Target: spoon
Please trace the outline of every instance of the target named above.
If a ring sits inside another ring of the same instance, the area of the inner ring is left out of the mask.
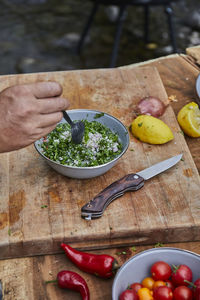
[[[77,144],[81,143],[84,133],[84,131],[85,127],[83,122],[81,121],[74,123],[69,116],[66,111],[63,111],[63,115],[65,120],[69,123],[71,127],[71,131],[72,141],[76,144]]]

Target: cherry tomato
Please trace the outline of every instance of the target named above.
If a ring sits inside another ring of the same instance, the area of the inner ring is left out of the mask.
[[[200,284],[198,287],[197,285],[193,293],[194,297],[194,300],[200,300]]]
[[[195,287],[200,286],[200,278],[198,278],[194,283],[194,285],[197,286]]]
[[[186,280],[191,282],[192,280],[192,272],[190,268],[186,265],[181,265],[177,266],[174,266],[174,269],[172,275],[172,282],[177,286],[183,285],[187,286],[188,284],[188,283],[184,281]]]
[[[119,300],[139,300],[139,298],[136,292],[132,289],[128,289],[123,292],[121,294],[119,298]]]
[[[200,278],[199,278],[192,284],[194,285],[192,289],[193,291],[194,299],[196,300],[200,300]]]
[[[137,293],[139,289],[141,289],[143,287],[141,283],[136,283],[138,282],[134,283],[130,285],[130,289],[132,289]]]
[[[187,288],[189,287],[183,286],[179,286],[177,287],[176,287],[173,293],[174,297],[173,299],[176,300],[191,300],[193,299],[193,295],[191,289]]]
[[[159,281],[155,281],[153,286],[153,290],[158,287],[162,286],[166,286],[166,283],[164,281],[158,280]]]
[[[171,288],[170,288],[166,286],[159,286],[161,287],[156,288],[153,293],[153,296],[155,300],[172,300],[173,298],[173,294]]]
[[[153,297],[151,291],[147,288],[144,287],[138,290],[138,292],[139,300],[153,300]]]
[[[172,292],[175,288],[175,287],[171,280],[166,280],[165,283],[165,285],[172,289]]]
[[[159,262],[154,263],[151,268],[151,273],[154,280],[164,280],[162,281],[168,280],[171,275],[171,267],[166,262],[162,261],[157,261]]]
[[[155,282],[153,278],[151,277],[147,277],[143,279],[142,283],[143,287],[145,287],[151,290],[153,289],[154,282]]]

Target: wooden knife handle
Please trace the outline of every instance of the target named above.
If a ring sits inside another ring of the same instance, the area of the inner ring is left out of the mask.
[[[85,205],[82,207],[81,211],[85,213],[102,213],[109,204],[115,199],[121,196],[127,191],[134,190],[134,191],[140,189],[144,184],[144,178],[136,174],[129,174],[114,182],[102,191],[89,202]]]

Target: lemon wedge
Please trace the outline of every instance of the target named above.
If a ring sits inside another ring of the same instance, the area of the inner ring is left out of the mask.
[[[161,120],[152,116],[146,115],[141,115],[134,119],[131,125],[131,130],[133,135],[140,140],[147,143],[152,144],[163,144],[168,142],[174,138],[173,134],[170,128]]]
[[[198,106],[195,102],[191,102],[182,107],[177,116],[177,119],[180,126],[184,133],[191,137],[200,137],[200,111]]]

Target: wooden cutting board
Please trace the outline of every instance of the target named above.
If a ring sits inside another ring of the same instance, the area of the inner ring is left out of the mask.
[[[126,153],[112,169],[102,176],[87,180],[78,180],[65,177],[52,170],[38,154],[32,146],[10,153],[0,155],[0,258],[18,257],[62,252],[59,245],[63,241],[81,249],[94,249],[126,245],[195,241],[200,239],[200,181],[198,173],[172,108],[169,106],[161,119],[168,124],[174,134],[174,140],[164,145],[151,145],[138,141],[130,133],[130,146]],[[0,90],[14,84],[25,83],[47,80],[56,80],[62,84],[65,96],[71,101],[71,108],[84,108],[97,109],[107,112],[120,119],[126,126],[130,125],[133,118],[136,104],[142,97],[151,95],[158,97],[167,104],[168,99],[157,69],[152,67],[138,68],[106,69],[58,72],[20,75],[0,76]],[[82,219],[80,213],[81,207],[112,182],[129,173],[136,172],[179,153],[183,153],[183,159],[176,166],[164,173],[147,181],[142,189],[136,192],[128,192],[122,197],[114,201],[106,210],[100,219],[88,221]]]

